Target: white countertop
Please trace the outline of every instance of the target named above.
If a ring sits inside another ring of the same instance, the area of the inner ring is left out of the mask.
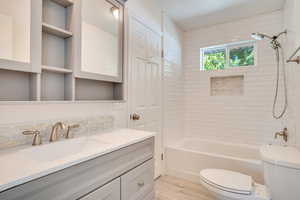
[[[155,136],[155,133],[128,129],[120,129],[109,132],[95,135],[87,137],[83,137],[66,140],[34,147],[30,147],[10,152],[0,154],[0,192],[35,179],[39,178],[80,163],[120,149],[125,147],[145,140]]]

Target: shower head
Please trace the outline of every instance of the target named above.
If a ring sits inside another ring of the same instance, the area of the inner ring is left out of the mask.
[[[256,32],[258,33],[252,33],[251,37],[257,40],[264,40],[262,39],[267,38],[271,40],[275,40],[279,38],[281,35],[286,34],[287,34],[287,31],[286,30],[276,35],[272,36],[267,35],[262,33]]]
[[[265,38],[272,39],[274,38],[265,34],[259,33],[252,33],[251,37],[255,39],[256,40],[263,40]]]
[[[287,34],[287,31],[286,30],[276,35],[272,36],[267,35],[262,33],[252,33],[251,37],[255,39],[256,40],[263,40],[265,38],[269,39],[271,44],[272,48],[276,50],[276,49],[281,48],[281,45],[279,41],[278,40],[279,37],[284,34]]]

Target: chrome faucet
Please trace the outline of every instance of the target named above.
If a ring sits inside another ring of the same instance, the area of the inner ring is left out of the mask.
[[[61,130],[65,129],[65,124],[61,122],[57,122],[52,128],[51,134],[50,137],[50,142],[54,142],[58,140],[59,136],[58,133],[60,132],[58,132],[60,128]]]
[[[275,134],[275,139],[279,138],[278,137],[278,136],[283,137],[284,141],[287,142],[288,140],[288,129],[286,128],[284,128],[283,131],[277,132]]]

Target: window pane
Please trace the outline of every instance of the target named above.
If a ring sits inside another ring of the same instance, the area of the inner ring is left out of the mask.
[[[204,50],[203,58],[204,60],[204,70],[218,70],[223,69],[225,68],[226,60],[226,50],[223,48],[219,49],[211,49]]]
[[[229,58],[230,56],[230,67],[250,66],[253,65],[254,65],[254,46],[244,46],[246,47],[242,47],[234,48],[230,49]]]

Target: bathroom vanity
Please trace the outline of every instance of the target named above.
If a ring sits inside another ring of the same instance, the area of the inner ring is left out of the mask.
[[[127,129],[122,129],[103,134],[66,140],[34,147],[31,147],[1,154],[0,159],[0,200],[69,200],[73,199],[88,200],[149,200],[154,199],[154,163],[153,159],[154,149],[154,133]]]

